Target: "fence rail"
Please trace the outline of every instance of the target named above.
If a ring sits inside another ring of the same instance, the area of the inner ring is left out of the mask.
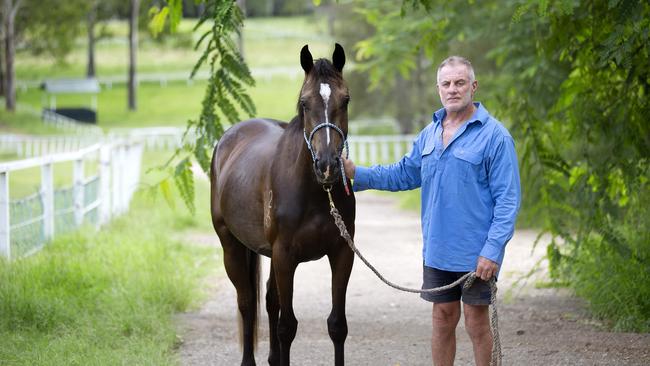
[[[86,223],[97,226],[105,224],[111,217],[124,213],[128,208],[131,199],[139,182],[143,147],[140,142],[116,142],[95,144],[73,152],[68,152],[9,162],[0,163],[0,255],[8,258],[26,256],[37,251],[49,240],[57,234],[68,232]],[[39,191],[22,199],[12,199],[10,193],[10,174],[21,169],[41,168],[41,185]],[[54,188],[54,174],[55,164],[73,162],[72,186],[58,189]],[[88,164],[97,164],[97,173],[87,177],[84,173],[84,167]]]
[[[149,151],[172,150],[182,145],[184,141],[193,141],[197,138],[193,132],[184,137],[185,128],[177,127],[154,127],[150,128],[122,129],[114,129],[103,135],[88,135],[75,137],[69,136],[59,136],[39,137],[15,135],[0,135],[0,151],[13,153],[20,157],[30,157],[77,150],[83,147],[99,142],[120,139],[128,141],[141,141],[145,150]],[[349,137],[350,157],[357,163],[366,165],[391,162],[399,160],[404,154],[410,150],[414,135],[389,135],[357,136],[353,135]]]

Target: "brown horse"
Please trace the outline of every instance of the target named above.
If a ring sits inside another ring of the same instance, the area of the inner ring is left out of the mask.
[[[297,109],[298,114],[289,124],[267,119],[253,119],[236,124],[223,135],[214,151],[211,168],[211,209],[213,225],[221,241],[227,275],[235,287],[242,326],[243,355],[241,365],[255,365],[254,353],[259,295],[259,254],[272,258],[270,273],[267,283],[266,304],[270,327],[270,353],[268,359],[269,365],[289,365],[291,344],[296,334],[297,324],[292,305],[294,276],[298,263],[328,257],[332,273],[332,309],[327,321],[329,335],[334,345],[336,365],[344,365],[344,343],[348,332],[345,311],[346,292],[354,257],[353,253],[339,233],[329,212],[329,202],[324,188],[330,191],[350,233],[354,234],[355,198],[348,190],[349,182],[342,171],[341,155],[347,140],[349,92],[341,73],[346,59],[343,48],[336,44],[331,62],[325,59],[314,60],[306,45],[301,50],[300,61],[305,74]]]

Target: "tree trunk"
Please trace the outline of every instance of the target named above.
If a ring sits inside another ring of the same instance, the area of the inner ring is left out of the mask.
[[[88,13],[87,18],[88,47],[87,71],[86,78],[93,78],[96,76],[95,61],[95,36],[94,29],[96,20],[97,4],[98,3],[94,3],[91,7]]]
[[[395,87],[396,117],[401,134],[409,134],[412,132],[414,115],[411,86],[407,80],[398,72],[395,79]]]
[[[138,42],[138,20],[140,0],[131,0],[131,7],[129,25],[129,57],[128,80],[128,109],[134,111],[137,109],[136,94],[136,89],[137,85],[136,78],[136,57]]]
[[[14,5],[12,0],[4,0],[3,7],[3,22],[5,38],[4,40],[5,50],[5,68],[6,72],[5,83],[5,105],[7,111],[15,111],[16,105],[15,83],[14,78],[15,78],[14,61],[15,56],[14,37],[14,20],[20,0]]]
[[[5,67],[4,63],[1,61],[0,62],[0,96],[5,96]],[[0,60],[2,60],[4,59],[5,52],[4,51],[4,42],[0,42]]]

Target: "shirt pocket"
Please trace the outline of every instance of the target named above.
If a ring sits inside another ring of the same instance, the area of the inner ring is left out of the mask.
[[[438,160],[433,153],[435,146],[432,142],[424,146],[422,150],[421,157],[422,161],[421,166],[421,173],[422,181],[428,181],[434,176],[438,161]]]
[[[459,178],[464,182],[469,183],[483,182],[487,179],[487,175],[483,167],[483,158],[482,154],[464,149],[465,148],[458,148],[453,151],[453,155],[455,158]]]

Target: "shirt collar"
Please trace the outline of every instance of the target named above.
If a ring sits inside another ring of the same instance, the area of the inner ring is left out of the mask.
[[[476,109],[471,117],[468,121],[473,122],[479,121],[482,125],[487,121],[489,117],[489,113],[483,106],[480,102],[474,102]],[[433,114],[433,124],[440,124],[446,115],[446,111],[443,107]]]

